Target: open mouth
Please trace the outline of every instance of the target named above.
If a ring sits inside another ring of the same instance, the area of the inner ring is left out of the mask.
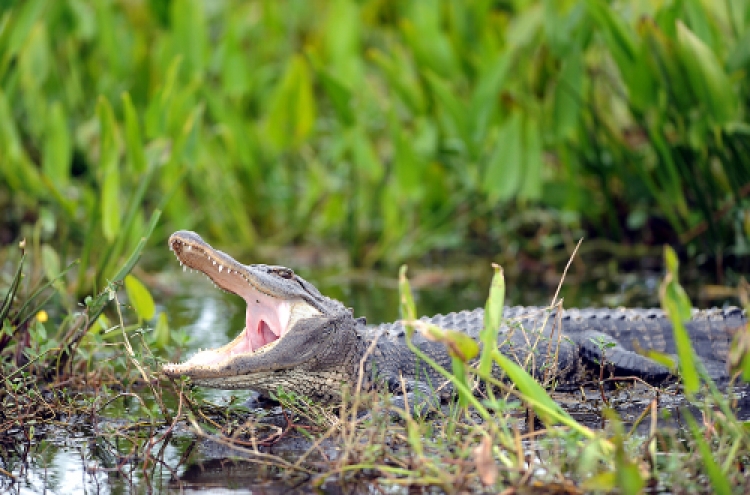
[[[219,348],[203,350],[196,353],[188,360],[180,364],[172,364],[165,366],[166,373],[178,373],[183,370],[198,367],[210,367],[224,363],[240,355],[245,356],[266,352],[279,343],[298,320],[319,314],[318,310],[301,299],[287,299],[270,295],[258,288],[247,268],[225,253],[214,249],[202,242],[193,242],[173,236],[169,242],[170,249],[174,252],[184,269],[188,268],[202,272],[219,288],[242,297],[247,305],[245,323],[245,327],[233,341]]]

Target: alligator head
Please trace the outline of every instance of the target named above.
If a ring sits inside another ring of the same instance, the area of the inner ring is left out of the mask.
[[[328,396],[333,381],[350,379],[354,364],[358,365],[360,343],[355,330],[356,323],[350,311],[339,302],[324,296],[312,285],[286,267],[263,265],[243,265],[228,255],[213,248],[198,235],[188,231],[178,231],[169,238],[169,246],[183,266],[203,273],[220,288],[243,298],[247,305],[245,326],[236,338],[222,347],[200,351],[183,363],[164,365],[163,372],[170,377],[189,376],[194,384],[213,388],[232,389],[252,389],[267,395],[277,391],[279,386],[309,396],[318,396],[318,389]]]

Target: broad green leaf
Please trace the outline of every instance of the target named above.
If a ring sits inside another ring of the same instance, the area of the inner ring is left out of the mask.
[[[553,104],[553,119],[557,136],[566,139],[572,138],[577,130],[581,108],[584,98],[584,70],[583,53],[577,49],[571,49],[563,61],[559,77],[554,89]]]
[[[663,309],[672,323],[676,348],[679,361],[679,367],[684,384],[686,392],[690,394],[697,392],[699,385],[696,358],[684,322],[690,320],[692,306],[683,288],[679,285],[677,275],[677,258],[672,247],[665,246],[665,259],[668,271],[660,287],[661,304]]]
[[[309,68],[302,56],[297,55],[290,60],[284,75],[274,91],[268,111],[266,122],[266,130],[271,141],[278,150],[283,150],[290,146],[296,145],[305,140],[312,131],[315,121],[316,113]]]
[[[351,87],[359,85],[361,80],[360,43],[361,32],[360,7],[359,3],[346,0],[336,0],[329,3],[328,16],[326,23],[327,28],[323,29],[323,34],[325,38],[325,46],[328,58],[330,62],[329,68],[339,77],[349,82]]]
[[[20,3],[13,9],[11,19],[9,23],[10,32],[6,47],[0,47],[0,76],[4,76],[6,70],[26,42],[33,27],[36,21],[43,12],[48,3],[44,0],[31,0]]]
[[[368,57],[383,70],[387,79],[389,87],[400,97],[400,102],[406,106],[413,112],[417,114],[422,114],[426,111],[427,103],[425,94],[415,75],[413,66],[408,63],[408,54],[404,53],[404,48],[398,45],[391,48],[389,53],[390,57],[381,51],[374,49],[368,51]]]
[[[155,314],[155,306],[153,298],[147,288],[133,275],[127,275],[125,278],[125,286],[129,300],[140,320],[151,320]]]
[[[492,203],[509,200],[516,194],[521,183],[524,164],[522,136],[523,132],[523,122],[520,111],[515,111],[502,127],[497,136],[495,148],[487,162],[484,181],[481,187],[488,196],[488,200]]]
[[[376,152],[373,144],[362,125],[356,125],[349,134],[351,158],[357,169],[363,173],[363,175],[373,183],[381,180],[385,172],[385,168],[380,158]]]
[[[457,58],[445,33],[441,28],[440,7],[439,0],[421,0],[417,2],[408,2],[404,3],[407,18],[399,24],[404,37],[415,58],[423,71],[429,71],[444,77],[448,77],[458,72]]]
[[[42,263],[45,275],[50,281],[55,280],[58,278],[61,271],[61,265],[58,253],[48,244],[42,244],[41,251]]]
[[[744,67],[747,68],[750,64],[750,29],[747,29],[743,35],[730,51],[726,61],[726,67],[731,72],[738,71]]]
[[[473,125],[472,139],[477,143],[481,143],[486,137],[487,132],[499,107],[500,96],[514,60],[513,52],[507,51],[501,54],[488,66],[480,77],[471,99],[471,108],[470,113],[473,117],[470,121]]]
[[[413,199],[418,198],[422,195],[423,191],[422,185],[424,174],[424,164],[420,157],[415,154],[413,147],[413,140],[406,134],[407,132],[398,120],[396,116],[392,115],[390,120],[393,134],[393,139],[395,150],[393,162],[393,166],[395,170],[395,176],[398,182],[400,194]]]
[[[429,340],[436,342],[440,342],[445,345],[449,355],[453,358],[458,359],[465,363],[467,363],[476,357],[479,353],[479,346],[477,342],[466,333],[454,330],[441,328],[435,325],[429,325],[420,332]]]
[[[685,22],[689,25],[691,30],[703,44],[707,47],[714,53],[718,51],[720,47],[716,45],[712,31],[710,15],[711,15],[701,1],[688,1],[683,3]]]
[[[58,102],[54,102],[51,106],[47,121],[47,126],[45,137],[43,163],[42,167],[45,174],[51,181],[55,188],[62,191],[67,185],[69,181],[71,160],[72,156],[72,146],[65,115],[62,105]]]
[[[102,231],[105,238],[108,242],[113,242],[120,229],[120,205],[119,196],[120,184],[118,163],[119,151],[115,134],[115,121],[113,111],[106,97],[100,97],[97,107],[100,129],[100,158],[99,165],[102,176],[101,201]]]
[[[204,11],[206,3],[196,0],[175,0],[170,2],[172,9],[170,18],[172,22],[172,30],[175,45],[172,52],[184,54],[185,60],[185,68],[192,73],[202,74],[205,69],[208,53],[213,48],[209,44],[207,31],[209,23],[207,21]]]
[[[648,49],[643,47],[642,40],[636,36],[631,26],[626,23],[622,14],[616,11],[620,6],[604,0],[587,0],[586,4],[588,13],[599,27],[598,31],[604,38],[609,52],[616,63],[621,77],[628,91],[628,103],[638,111],[647,111],[657,93],[647,58],[644,52]]]
[[[712,51],[688,28],[681,21],[677,21],[678,54],[693,90],[713,118],[714,122],[718,124],[724,124],[737,119],[740,106],[733,85],[720,62]]]
[[[533,200],[537,200],[541,199],[543,182],[542,172],[543,166],[543,152],[541,140],[541,133],[542,131],[537,123],[531,116],[527,116],[524,120],[523,153],[523,176],[518,196],[520,199]]]
[[[167,132],[167,123],[171,101],[174,97],[175,89],[177,82],[183,63],[183,56],[178,52],[173,58],[167,69],[162,81],[161,86],[154,96],[149,100],[145,115],[145,123],[146,137],[150,139],[162,135]]]
[[[471,150],[472,143],[469,139],[469,117],[468,106],[458,98],[454,89],[444,80],[434,73],[428,71],[425,75],[432,91],[441,109],[440,117],[444,128],[451,138],[459,139],[465,149]]]
[[[496,348],[493,351],[493,358],[495,361],[517,387],[524,397],[533,399],[532,405],[538,417],[547,425],[551,425],[560,419],[566,420],[571,422],[575,422],[546,392],[542,386],[525,370],[511,359],[500,352]]]
[[[356,121],[356,116],[352,109],[351,103],[352,95],[350,89],[336,77],[324,69],[317,69],[317,74],[320,81],[333,106],[339,121],[345,127],[352,126]]]
[[[116,168],[105,173],[101,196],[102,231],[105,238],[108,242],[114,241],[120,231],[120,204],[119,193],[120,187],[119,172]]]
[[[480,333],[480,337],[483,347],[481,355],[479,369],[481,373],[488,374],[491,372],[492,360],[492,354],[491,350],[496,348],[498,343],[497,341],[504,308],[505,288],[505,283],[503,271],[501,267],[493,263],[494,274],[491,283],[489,295],[485,305],[484,320],[484,327]]]
[[[676,277],[679,269],[679,260],[676,253],[673,248],[669,246],[665,246],[664,251],[664,256],[667,272]]]
[[[154,336],[156,345],[160,348],[165,348],[169,344],[170,338],[170,334],[168,321],[167,316],[165,312],[161,312],[157,320],[154,331]]]
[[[606,40],[607,44],[619,66],[621,71],[627,70],[635,58],[636,54],[636,44],[632,33],[624,23],[621,17],[613,12],[611,4],[603,0],[586,0],[586,5],[589,13],[599,25]]]
[[[122,96],[123,103],[125,130],[125,138],[128,157],[134,171],[138,174],[145,172],[146,168],[146,160],[141,135],[140,125],[138,119],[138,114],[133,104],[129,93],[125,92]]]
[[[687,111],[693,107],[696,99],[690,86],[684,83],[685,76],[676,52],[674,38],[666,36],[664,32],[654,23],[647,19],[640,24],[640,30],[644,41],[641,55],[649,66],[658,87],[653,93],[661,92],[669,96],[670,103],[681,111]]]
[[[531,4],[514,15],[507,31],[507,41],[509,45],[515,49],[522,49],[533,43],[539,39],[537,35],[543,27],[545,10],[541,2],[536,4]]]

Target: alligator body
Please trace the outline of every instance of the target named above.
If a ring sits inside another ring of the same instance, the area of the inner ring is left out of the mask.
[[[340,302],[323,296],[315,287],[284,266],[244,265],[207,244],[196,233],[181,231],[170,236],[169,245],[182,265],[203,273],[222,289],[243,297],[247,303],[246,326],[234,340],[223,347],[198,352],[184,363],[164,365],[163,372],[170,377],[188,376],[197,385],[225,389],[251,389],[267,396],[281,388],[322,401],[339,401],[345,385],[352,389],[359,383],[364,389],[386,387],[395,393],[421,393],[434,398],[451,392],[434,370],[417,360],[405,343],[405,332],[400,323],[368,326]],[[604,362],[608,376],[639,377],[656,385],[672,377],[670,369],[638,353],[649,349],[673,356],[676,352],[671,324],[660,309],[573,309],[557,312],[535,307],[506,307],[498,344],[502,352],[522,364],[538,378],[550,378],[559,385],[579,383],[586,370],[596,369]],[[733,334],[747,323],[744,312],[736,308],[696,310],[686,326],[696,352],[709,375],[722,384],[729,380],[726,359]],[[483,309],[421,319],[439,326],[463,331],[477,339],[483,324]],[[444,344],[430,341],[416,332],[412,340],[425,353],[443,366],[451,366]]]

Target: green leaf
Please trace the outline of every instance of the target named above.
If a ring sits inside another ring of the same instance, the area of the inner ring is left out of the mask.
[[[690,86],[713,118],[714,122],[721,125],[738,119],[738,114],[740,107],[733,85],[716,55],[687,27],[678,19],[677,28],[678,54],[687,75]]]
[[[138,119],[138,113],[134,107],[129,93],[125,92],[122,96],[124,115],[126,148],[129,160],[132,166],[133,171],[139,174],[146,170],[146,160],[141,135],[140,125]]]
[[[581,104],[584,100],[583,90],[584,78],[584,70],[583,53],[578,49],[570,51],[562,63],[560,75],[554,90],[553,103],[553,120],[557,136],[566,139],[572,138],[577,130],[581,108]]]
[[[72,152],[72,146],[67,124],[63,108],[59,101],[52,104],[47,121],[46,137],[44,145],[43,164],[42,168],[45,174],[51,181],[55,188],[59,190],[65,188],[69,181]]]
[[[379,50],[373,49],[367,52],[369,57],[385,74],[389,86],[395,94],[400,97],[399,102],[408,107],[410,111],[416,114],[422,114],[426,111],[427,103],[425,94],[423,89],[414,73],[414,69],[407,60],[409,59],[408,55],[400,45],[395,45],[389,53],[392,58],[387,57],[384,53]],[[398,60],[394,60],[397,56]]]
[[[524,120],[523,133],[524,131],[523,142],[524,149],[522,153],[523,159],[523,175],[521,185],[518,194],[519,199],[532,200],[537,200],[541,199],[543,182],[542,174],[543,164],[543,152],[541,140],[541,130],[535,120],[528,115]]]
[[[505,285],[503,270],[499,265],[493,263],[494,274],[491,283],[489,295],[485,305],[484,320],[484,327],[480,333],[480,338],[483,348],[480,360],[479,368],[480,372],[487,375],[491,372],[492,360],[492,349],[496,349],[500,326],[504,309]]]
[[[151,320],[155,314],[155,303],[148,289],[133,275],[127,275],[125,278],[125,287],[130,301],[140,320]]]
[[[42,265],[44,270],[45,276],[51,281],[56,280],[59,276],[61,269],[60,259],[58,254],[49,244],[44,244],[41,248]]]
[[[498,109],[500,96],[514,59],[512,52],[504,52],[498,56],[485,70],[478,80],[476,88],[472,96],[470,113],[473,117],[471,121],[474,129],[472,135],[474,142],[481,143],[485,139],[494,117]]]
[[[315,122],[316,112],[309,67],[302,56],[297,55],[292,58],[282,79],[275,90],[268,111],[266,125],[266,130],[271,141],[279,151],[291,146],[299,144],[307,138],[311,132]]]
[[[383,164],[367,134],[366,129],[361,125],[356,125],[348,134],[351,157],[359,172],[361,172],[370,183],[374,183],[381,180],[385,172],[385,168]]]
[[[407,265],[401,265],[399,272],[399,284],[400,306],[401,318],[408,321],[416,319],[416,308],[410,286],[408,279],[406,275],[407,269]],[[407,338],[410,339],[413,332],[413,327],[407,325],[406,328]]]
[[[679,260],[674,249],[670,246],[664,246],[664,256],[666,268],[669,273],[674,277],[676,277],[678,272],[679,266]]]
[[[15,9],[12,10],[11,22],[4,25],[5,29],[10,26],[10,34],[6,46],[0,48],[0,54],[2,57],[0,60],[0,76],[4,76],[5,72],[26,42],[33,27],[47,4],[46,0],[32,0],[18,3]]]
[[[406,131],[395,115],[392,115],[391,122],[391,126],[393,134],[393,140],[395,151],[393,161],[393,166],[397,180],[400,195],[414,199],[418,199],[423,193],[423,185],[425,164],[415,152],[413,146],[413,139],[408,136]]]
[[[105,238],[108,242],[114,241],[120,231],[120,210],[119,191],[120,187],[119,172],[116,168],[107,172],[105,176],[101,194],[102,224],[102,231]]]
[[[634,61],[636,52],[636,44],[631,31],[625,24],[619,15],[615,14],[609,4],[603,0],[587,0],[586,5],[589,13],[599,25],[606,40],[607,44],[619,66],[621,71],[628,68],[630,64]]]
[[[684,417],[688,425],[692,438],[698,448],[704,468],[708,476],[712,486],[712,493],[723,495],[729,495],[733,492],[731,486],[726,474],[722,470],[716,460],[714,452],[704,438],[704,433],[698,425],[691,412],[687,408],[684,412]]]
[[[684,290],[678,283],[677,271],[678,263],[676,255],[671,247],[665,245],[665,262],[668,271],[660,287],[661,304],[663,309],[672,323],[676,348],[679,361],[679,367],[686,391],[689,395],[698,391],[699,383],[696,359],[688,333],[683,323],[691,319],[692,306],[688,297]]]
[[[428,71],[425,75],[428,82],[440,109],[440,115],[443,126],[451,138],[459,139],[465,149],[471,150],[472,143],[469,139],[469,112],[467,107],[456,95],[456,91],[444,80],[437,75]]]
[[[441,328],[435,325],[429,325],[422,330],[422,334],[429,340],[442,343],[446,346],[448,353],[451,357],[467,363],[476,357],[479,353],[479,346],[477,342],[466,333],[454,330]]]
[[[335,111],[339,121],[345,128],[354,125],[356,121],[356,116],[352,109],[351,101],[352,97],[350,89],[337,78],[324,69],[317,69],[317,74],[323,88],[331,102]]]
[[[103,182],[101,190],[101,201],[102,231],[105,238],[108,242],[113,242],[120,229],[120,207],[119,196],[120,184],[118,163],[119,151],[117,144],[115,132],[115,121],[113,111],[106,97],[100,97],[97,107],[100,127],[100,169],[103,176]]]
[[[523,145],[522,141],[523,127],[523,120],[519,111],[515,111],[503,126],[498,134],[495,148],[488,161],[483,184],[481,186],[487,195],[490,203],[509,200],[517,192],[522,180],[523,158]]]
[[[551,425],[560,419],[575,423],[575,421],[549,396],[541,385],[525,370],[510,358],[501,353],[498,349],[493,349],[493,359],[507,375],[520,391],[524,398],[534,400],[531,403],[538,417],[547,425]]]
[[[167,316],[165,312],[161,312],[157,320],[154,331],[154,336],[155,342],[158,347],[163,349],[169,344],[170,338],[170,334],[168,321]]]

